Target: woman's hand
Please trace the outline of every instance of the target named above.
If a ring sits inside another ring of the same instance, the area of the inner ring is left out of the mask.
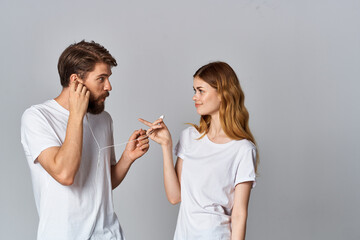
[[[159,118],[159,119],[152,123],[140,118],[138,120],[149,127],[150,127],[147,131],[146,133],[152,140],[156,142],[162,146],[167,146],[172,144],[171,134],[170,133],[167,127],[163,121],[163,119]]]

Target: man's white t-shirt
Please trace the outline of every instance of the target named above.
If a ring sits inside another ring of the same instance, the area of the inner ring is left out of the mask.
[[[256,177],[254,165],[256,160],[256,148],[253,143],[247,140],[234,140],[224,144],[217,144],[210,141],[206,134],[202,139],[196,140],[202,135],[193,127],[189,127],[182,132],[178,143],[175,148],[175,154],[183,160],[181,179],[181,202],[175,234],[174,240],[229,240],[231,236],[231,215],[234,202],[234,194],[235,186],[240,183],[249,181],[253,181],[253,188],[255,185],[255,177]]]
[[[42,104],[32,106],[23,113],[21,125],[21,140],[30,169],[36,205],[39,216],[38,240],[47,239],[55,240],[106,239],[124,239],[121,228],[113,207],[111,177],[111,165],[116,163],[114,148],[108,148],[100,151],[96,141],[103,147],[113,145],[113,133],[111,116],[106,112],[97,115],[87,114],[88,118],[84,117],[83,124],[83,143],[81,163],[73,184],[69,186],[62,185],[52,178],[36,159],[40,153],[47,148],[62,145],[65,138],[69,112],[54,100],[49,100]],[[89,124],[95,136],[95,140],[89,128]]]

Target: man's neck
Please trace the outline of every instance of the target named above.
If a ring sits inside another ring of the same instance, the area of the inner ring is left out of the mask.
[[[69,110],[69,87],[65,87],[67,88],[63,88],[60,94],[60,95],[55,98],[53,99],[64,108],[68,110]]]

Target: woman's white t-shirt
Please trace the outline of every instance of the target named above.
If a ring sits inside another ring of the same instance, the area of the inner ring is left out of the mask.
[[[249,181],[253,181],[253,188],[255,185],[255,172],[256,148],[253,143],[247,140],[233,140],[224,144],[217,144],[210,141],[206,134],[203,138],[197,139],[202,135],[193,127],[189,127],[181,133],[180,139],[175,148],[175,154],[183,160],[181,179],[181,202],[175,234],[174,240],[229,240],[231,236],[231,214],[234,203],[234,194],[235,186],[240,183]]]

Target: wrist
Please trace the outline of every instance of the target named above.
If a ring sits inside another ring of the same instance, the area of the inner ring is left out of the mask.
[[[167,141],[161,144],[161,147],[164,149],[172,149],[172,140],[168,140],[170,141]]]
[[[69,120],[71,119],[73,121],[82,123],[83,122],[84,114],[75,113],[70,111],[69,116]]]
[[[126,150],[125,150],[122,155],[120,161],[121,161],[125,164],[129,166],[133,165],[131,164],[137,159],[132,159],[130,155],[128,154],[127,154]]]

